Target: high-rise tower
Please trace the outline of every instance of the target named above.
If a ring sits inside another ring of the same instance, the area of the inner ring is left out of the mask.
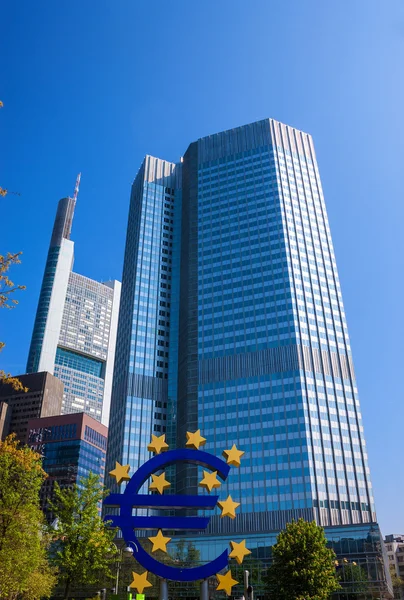
[[[121,285],[119,281],[98,282],[73,272],[74,252],[74,243],[70,238],[73,218],[78,189],[77,184],[74,196],[61,199],[58,205],[36,315],[27,364],[27,372],[47,371],[57,376],[64,384],[64,391],[62,413],[85,412],[104,424],[108,424]]]
[[[146,446],[151,433],[166,432],[168,408],[168,390],[170,384],[172,405],[174,412],[176,404],[176,390],[172,389],[175,384],[177,372],[176,351],[178,343],[176,325],[178,318],[171,311],[172,302],[178,311],[179,267],[179,230],[181,219],[181,187],[180,168],[171,163],[147,156],[144,161],[132,187],[123,273],[123,286],[126,292],[121,298],[119,325],[113,388],[113,410],[110,421],[114,432],[111,439],[110,460],[129,461],[133,468],[137,468],[149,455]],[[173,361],[169,366],[169,356]],[[176,436],[173,428],[171,436]]]
[[[167,431],[169,443],[184,446],[186,432],[200,428],[210,451],[219,455],[234,443],[245,452],[240,469],[223,484],[220,493],[241,502],[240,518],[233,520],[213,516],[200,544],[202,556],[216,556],[227,539],[247,538],[256,558],[290,519],[302,517],[323,525],[338,554],[345,552],[372,565],[375,586],[384,586],[383,569],[377,571],[383,551],[376,517],[351,349],[337,269],[312,138],[307,134],[269,119],[197,140],[191,144],[178,166],[147,156],[133,184],[127,237],[117,351],[106,471],[115,459],[136,468],[148,455],[147,448],[151,433]],[[196,493],[199,476],[195,466],[178,470],[176,483],[178,492]]]

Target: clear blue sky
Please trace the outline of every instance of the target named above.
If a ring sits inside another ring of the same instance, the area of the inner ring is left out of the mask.
[[[176,162],[191,140],[269,116],[313,134],[334,242],[354,354],[379,519],[384,533],[404,532],[402,459],[404,414],[403,373],[403,285],[404,63],[404,3],[400,0],[256,0],[152,1],[130,0],[4,1],[0,9],[0,99],[5,103],[0,112],[0,185],[22,193],[2,199],[0,253],[23,250],[23,264],[13,269],[14,280],[28,285],[15,312],[0,313],[0,338],[8,343],[1,357],[0,366],[16,373],[24,372],[39,291],[57,200],[72,193],[77,172],[83,173],[73,230],[76,252],[75,271],[96,279],[121,278],[130,185],[146,152]]]

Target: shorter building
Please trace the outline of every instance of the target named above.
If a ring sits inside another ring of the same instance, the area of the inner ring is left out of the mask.
[[[391,573],[404,581],[404,534],[392,534],[385,537],[385,544],[389,562]],[[400,589],[394,589],[395,593],[394,597],[398,599],[404,599],[404,585]]]
[[[62,488],[71,486],[79,481],[81,477],[87,477],[91,472],[100,476],[102,483],[104,479],[105,461],[108,429],[98,421],[84,413],[75,413],[71,414],[30,420],[28,425],[27,444],[43,456],[43,468],[48,475],[41,489],[40,495],[41,507],[50,522],[53,517],[48,501],[53,498],[55,482]]]
[[[0,383],[0,402],[1,406],[0,429],[0,436],[3,441],[11,433],[15,433],[19,442],[26,443],[28,422],[32,418],[48,417],[60,414],[62,409],[63,393],[64,389],[62,381],[48,372],[39,372],[16,376],[28,391],[14,390],[10,384]]]

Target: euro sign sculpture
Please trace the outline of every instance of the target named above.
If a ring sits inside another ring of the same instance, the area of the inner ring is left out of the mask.
[[[223,451],[226,461],[198,448],[206,442],[199,432],[187,434],[189,448],[170,450],[165,442],[165,436],[152,436],[157,445],[150,444],[148,448],[158,453],[141,466],[130,478],[129,473],[129,464],[123,467],[116,462],[116,468],[110,474],[116,477],[117,482],[128,481],[123,493],[112,493],[104,499],[104,506],[119,508],[119,514],[106,515],[105,520],[111,522],[111,526],[120,528],[126,544],[134,550],[133,556],[146,570],[164,579],[182,582],[201,581],[215,574],[219,581],[218,589],[224,589],[229,595],[232,586],[238,583],[231,578],[230,570],[224,575],[217,574],[228,567],[229,556],[235,558],[240,565],[243,557],[251,552],[245,546],[245,541],[238,544],[231,542],[232,551],[230,555],[227,549],[211,562],[196,567],[186,568],[176,567],[161,563],[148,553],[140,544],[135,532],[137,530],[158,530],[157,536],[148,538],[153,542],[153,551],[160,549],[166,552],[166,546],[171,538],[163,536],[162,530],[179,531],[202,531],[208,526],[210,518],[205,516],[165,516],[163,510],[172,512],[177,509],[212,510],[217,504],[222,510],[222,517],[227,516],[234,518],[236,508],[240,505],[229,497],[220,503],[218,495],[210,495],[211,490],[221,486],[218,476],[225,482],[230,470],[230,465],[239,466],[241,455],[245,453],[235,448]],[[163,495],[164,490],[171,485],[165,478],[165,474],[154,475],[168,466],[187,463],[205,467],[204,477],[199,484],[209,491],[209,495]],[[143,494],[138,492],[150,477],[154,480],[148,489],[157,490],[159,494]],[[154,509],[157,514],[149,515],[132,515],[133,509]],[[145,572],[142,583],[147,587],[151,585]],[[134,580],[133,587],[139,588]]]

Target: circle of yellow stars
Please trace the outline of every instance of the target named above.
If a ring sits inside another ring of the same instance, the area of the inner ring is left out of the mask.
[[[245,556],[252,553],[246,546],[246,539],[239,542],[230,541],[231,550],[229,557],[236,560],[240,566]],[[221,511],[221,518],[228,517],[232,519],[236,519],[236,509],[240,506],[240,502],[235,502],[229,494],[227,499],[217,503]],[[239,583],[232,576],[230,568],[225,574],[215,574],[219,584],[216,589],[225,591],[227,595],[231,595],[232,588]],[[221,487],[221,482],[217,479],[218,471],[209,472],[204,470],[202,479],[198,485],[210,493],[213,489]],[[149,486],[149,490],[161,494],[172,485],[167,479],[164,472],[159,475],[151,475],[152,481]],[[148,451],[157,455],[168,450],[169,446],[165,439],[165,434],[158,436],[152,434],[151,442],[147,447]],[[167,553],[167,545],[172,539],[163,535],[161,528],[156,535],[148,538],[152,545],[152,553],[159,551]],[[222,455],[228,464],[235,467],[240,467],[241,458],[246,452],[239,450],[234,443],[232,448],[223,451]],[[196,432],[186,432],[186,447],[197,450],[207,443],[199,428]],[[145,588],[153,586],[148,580],[148,570],[140,574],[132,572],[133,580],[130,586],[142,594]],[[115,467],[109,474],[114,477],[118,485],[125,481],[129,481],[131,477],[129,475],[130,465],[121,465],[117,461]]]

